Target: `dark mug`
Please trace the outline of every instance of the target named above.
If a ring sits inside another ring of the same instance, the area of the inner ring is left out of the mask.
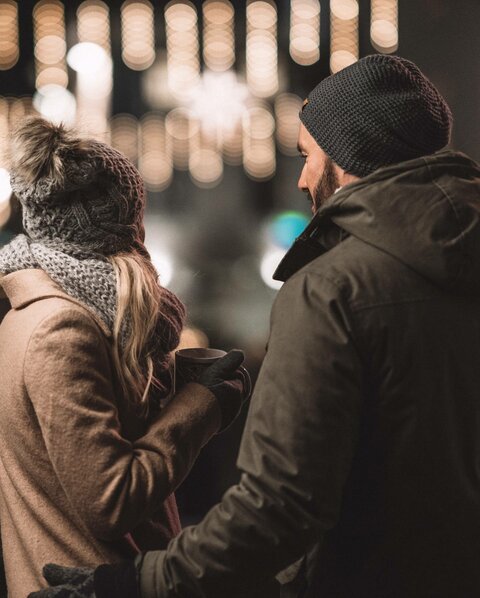
[[[175,351],[174,374],[174,392],[178,392],[187,382],[196,382],[204,370],[226,354],[224,350],[207,348],[187,348]],[[243,382],[246,398],[251,394],[251,380],[247,370],[242,365],[238,368],[243,378]]]

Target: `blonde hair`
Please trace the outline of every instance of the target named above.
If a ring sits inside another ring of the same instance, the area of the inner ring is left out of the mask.
[[[148,259],[133,249],[131,252],[112,255],[109,259],[115,271],[117,282],[117,310],[113,333],[114,343],[114,362],[124,395],[129,401],[139,406],[145,416],[148,412],[148,403],[149,391],[154,387],[164,390],[163,385],[155,376],[155,366],[152,354],[152,348],[162,301],[162,289],[159,284],[156,270]],[[121,336],[124,321],[129,321],[126,343],[122,349]]]

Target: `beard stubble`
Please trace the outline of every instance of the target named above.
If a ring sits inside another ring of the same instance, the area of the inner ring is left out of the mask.
[[[323,174],[319,180],[314,190],[314,196],[310,197],[312,201],[312,212],[315,214],[320,207],[340,186],[334,163],[331,158],[327,157]]]

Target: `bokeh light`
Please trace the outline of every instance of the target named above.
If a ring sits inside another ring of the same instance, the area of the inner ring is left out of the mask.
[[[286,251],[277,247],[270,247],[265,252],[261,260],[260,267],[260,272],[262,279],[267,286],[274,289],[278,289],[282,287],[283,283],[281,281],[277,281],[272,278],[275,271],[280,262],[283,258],[286,252]]]
[[[70,67],[78,73],[85,74],[91,73],[92,75],[102,71],[109,65],[111,60],[104,48],[97,43],[89,42],[80,42],[72,47],[69,51],[67,57],[67,61]]]
[[[23,96],[19,97],[11,98],[9,102],[9,110],[8,119],[10,126],[15,126],[19,122],[26,117],[30,115],[34,112],[35,108],[33,105],[33,98],[30,96]]]
[[[89,42],[94,43],[100,46],[109,54],[111,53],[110,28],[109,8],[107,4],[101,0],[86,0],[79,5],[77,12],[77,36],[79,42]]]
[[[252,93],[258,97],[264,98],[274,95],[278,90],[279,85],[278,74],[277,14],[276,4],[265,0],[249,0],[246,7],[247,17],[246,64],[247,83]]]
[[[80,42],[70,49],[67,56],[68,65],[77,72],[75,91],[77,105],[76,118],[76,123],[83,133],[103,141],[109,141],[110,98],[113,85],[113,62],[110,55],[103,46],[93,42]]]
[[[203,17],[203,57],[206,67],[214,71],[224,71],[229,69],[235,62],[234,12],[233,6],[229,0],[205,0],[202,5]]]
[[[281,152],[288,156],[297,156],[298,152],[297,145],[299,128],[300,124],[299,113],[301,109],[303,101],[299,96],[289,93],[285,93],[277,95],[274,106],[276,121],[276,137],[278,146]]]
[[[170,283],[173,277],[174,271],[174,267],[172,259],[168,254],[162,251],[150,247],[147,239],[146,246],[151,256],[152,262],[156,269],[159,275],[159,281],[162,286],[167,287]]]
[[[155,54],[154,17],[153,5],[147,0],[126,0],[121,7],[121,27],[122,49],[122,57],[125,64],[133,70],[145,70],[155,61]]]
[[[330,69],[333,74],[357,61],[359,57],[359,29],[358,25],[359,11],[359,7],[358,0],[331,0],[330,5]]]
[[[291,0],[290,21],[290,36],[289,49],[292,59],[297,63],[303,66],[311,65],[317,62],[320,57],[320,12],[321,8],[319,0]]]
[[[276,168],[275,146],[274,139],[275,122],[273,116],[266,105],[259,105],[249,108],[246,112],[243,119],[243,162],[244,168],[248,176],[254,180],[262,181],[270,179],[274,175]]]
[[[189,110],[185,108],[176,108],[168,113],[165,120],[166,134],[167,142],[172,151],[173,163],[175,168],[179,170],[188,170],[190,150],[194,139],[199,133],[199,125],[197,121]]]
[[[395,52],[398,48],[398,0],[371,0],[371,26],[370,31],[371,43],[376,50],[382,53],[390,53]]]
[[[223,162],[221,154],[215,148],[200,147],[191,153],[189,160],[189,169],[191,178],[199,187],[206,188],[211,188],[217,185],[221,180],[223,172]]]
[[[303,231],[309,222],[309,218],[303,213],[295,211],[287,211],[276,216],[271,223],[269,227],[269,236],[274,245],[278,246],[279,248],[286,249],[290,248],[295,240]]]
[[[162,115],[154,112],[151,112],[144,115],[140,122],[140,147],[138,163],[139,169],[145,181],[147,189],[151,191],[160,191],[166,188],[170,184],[173,174],[173,165],[171,144],[166,131],[166,124]]]
[[[18,61],[20,53],[19,46],[19,34],[18,11],[18,5],[16,1],[10,0],[3,0],[0,4],[0,71],[12,68]]]
[[[175,96],[184,99],[189,96],[198,82],[200,74],[199,40],[198,31],[198,18],[195,6],[190,1],[171,0],[165,8],[168,85],[171,91]]]
[[[111,118],[110,123],[111,145],[123,154],[135,164],[137,163],[139,152],[139,124],[137,119],[134,115],[120,113]]]
[[[34,40],[34,48],[36,75],[36,88],[40,91],[45,85],[58,85],[66,88],[68,84],[68,75],[66,65],[66,38],[64,6],[59,0],[42,0],[35,5],[33,12]]]
[[[33,106],[42,116],[56,124],[64,123],[69,126],[74,124],[76,116],[76,101],[74,95],[68,90],[61,86],[52,84],[43,86],[40,91],[36,92],[33,99]]]

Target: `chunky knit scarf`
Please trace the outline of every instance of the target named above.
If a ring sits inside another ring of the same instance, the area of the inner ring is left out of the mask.
[[[116,313],[116,278],[111,264],[104,256],[72,246],[63,251],[54,246],[48,246],[47,242],[36,242],[23,235],[19,235],[0,250],[0,272],[8,274],[21,269],[34,268],[39,268],[43,270],[68,294],[92,309],[104,322],[112,332]]]
[[[117,309],[117,300],[116,277],[112,266],[105,256],[71,244],[59,248],[57,243],[31,241],[26,235],[19,235],[0,250],[0,272],[6,274],[29,268],[42,269],[69,295],[78,300],[96,313],[113,333]],[[161,385],[159,397],[167,395],[171,389],[169,354],[178,344],[185,314],[184,306],[176,296],[167,289],[163,287],[162,308],[158,319],[156,332],[151,340],[150,350],[155,366],[155,377]],[[120,344],[124,347],[130,331],[130,322],[126,318],[121,329]]]

